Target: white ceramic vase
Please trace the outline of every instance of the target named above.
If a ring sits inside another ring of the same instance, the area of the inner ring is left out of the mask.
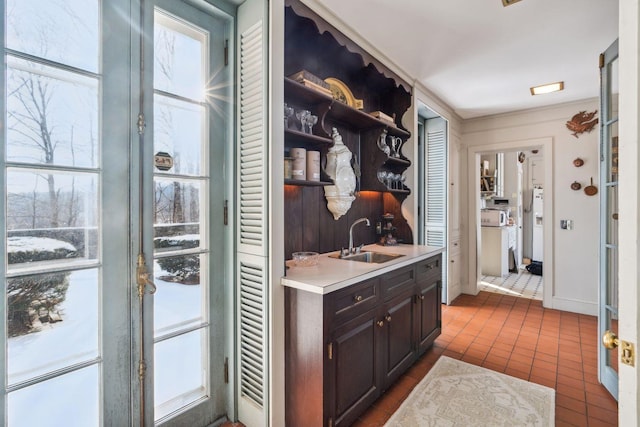
[[[355,201],[354,193],[356,185],[356,179],[355,174],[351,166],[352,152],[342,143],[342,138],[335,127],[332,131],[333,146],[328,150],[325,171],[329,177],[333,180],[334,185],[330,186],[325,186],[325,196],[327,199],[327,207],[332,213],[336,221],[349,210],[354,199]]]

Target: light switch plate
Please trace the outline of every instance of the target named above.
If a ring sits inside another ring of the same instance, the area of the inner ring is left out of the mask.
[[[560,228],[563,229],[568,230],[572,230],[573,228],[573,220],[560,220]]]

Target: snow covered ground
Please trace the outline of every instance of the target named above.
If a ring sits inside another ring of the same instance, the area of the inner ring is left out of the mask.
[[[9,386],[76,363],[96,360],[99,356],[99,302],[98,269],[72,272],[66,299],[61,305],[63,321],[52,324],[44,324],[42,331],[8,339],[8,378]],[[101,372],[102,365],[96,364],[72,373],[60,376],[37,385],[11,392],[8,401],[9,426],[53,425],[51,420],[65,420],[65,427],[86,427],[99,425],[99,377],[109,372]],[[186,403],[185,397],[203,393],[207,366],[205,352],[200,351],[204,334],[198,330],[160,343],[155,347],[155,394],[157,404],[163,404],[159,416],[172,411],[178,405]],[[158,289],[154,297],[155,329],[164,333],[201,322],[205,312],[201,286],[167,282],[155,278]],[[162,276],[167,272],[156,270],[154,276]],[[114,307],[123,311],[127,307]],[[104,333],[120,333],[108,330]]]

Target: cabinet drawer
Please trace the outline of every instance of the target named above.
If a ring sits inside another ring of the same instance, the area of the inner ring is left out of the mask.
[[[373,278],[348,287],[331,294],[329,298],[329,314],[333,319],[334,322],[340,322],[344,320],[348,320],[360,314],[373,307],[378,303],[379,297],[379,278]]]
[[[441,255],[438,255],[427,259],[416,264],[416,282],[421,283],[440,279],[442,276]]]
[[[412,265],[385,274],[381,276],[381,296],[386,300],[414,286],[416,282],[415,277],[415,267]]]

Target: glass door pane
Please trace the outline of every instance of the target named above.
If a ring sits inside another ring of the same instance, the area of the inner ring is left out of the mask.
[[[218,312],[223,312],[224,272],[220,261],[224,256],[223,237],[212,247],[210,239],[222,218],[212,217],[213,208],[223,206],[212,186],[223,186],[225,169],[219,166],[222,159],[212,158],[214,152],[224,146],[225,138],[215,138],[219,134],[211,129],[226,125],[227,115],[216,116],[230,106],[217,111],[210,101],[212,77],[210,71],[224,69],[220,55],[224,48],[224,21],[180,2],[179,10],[174,3],[158,2],[154,17],[154,151],[155,156],[153,221],[154,227],[154,281],[158,289],[153,297],[154,377],[154,407],[156,424],[178,425],[186,419],[206,425],[225,413],[223,376],[218,375],[224,363],[222,357],[224,323],[215,321]]]
[[[603,55],[603,66],[601,70],[601,109],[600,124],[601,128],[600,139],[601,143],[600,186],[602,193],[600,197],[600,220],[601,224],[600,241],[600,271],[599,334],[601,338],[607,330],[618,336],[618,180],[618,107],[617,103],[618,85],[618,48],[616,40]],[[601,382],[617,400],[618,391],[618,352],[615,348],[610,350],[600,345],[599,358],[599,378]]]
[[[4,225],[5,326],[4,417],[2,424],[13,426],[53,425],[84,426],[100,426],[101,412],[101,294],[102,256],[100,252],[102,231],[100,220],[101,200],[101,155],[99,95],[100,91],[99,0],[56,2],[42,0],[6,0],[6,64],[5,133],[3,160],[6,183],[4,195],[5,212]]]

